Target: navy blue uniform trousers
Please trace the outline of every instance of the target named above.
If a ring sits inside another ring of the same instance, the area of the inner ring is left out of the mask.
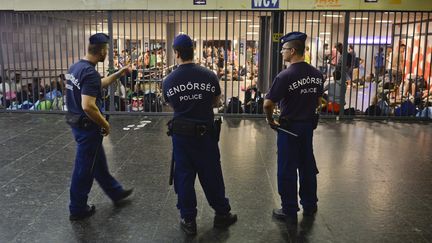
[[[71,214],[77,214],[81,213],[87,209],[87,205],[88,193],[90,192],[94,178],[96,180],[107,195],[113,200],[117,200],[121,195],[123,188],[109,172],[106,158],[102,143],[103,137],[100,132],[100,128],[95,126],[94,128],[89,129],[71,128],[77,144],[77,148],[74,171],[73,172],[70,190],[70,203],[69,208]]]
[[[172,137],[174,157],[175,162],[174,183],[175,190],[178,196],[177,208],[180,210],[181,218],[188,220],[196,219],[197,211],[197,203],[194,185],[197,173],[208,202],[218,215],[224,215],[229,213],[231,208],[228,200],[225,196],[225,190],[221,167],[218,144],[214,136],[208,134],[203,136],[197,137],[178,135],[174,134]]]
[[[317,176],[318,171],[313,152],[313,127],[312,123],[296,122],[292,122],[288,130],[298,135],[298,138],[278,130],[277,141],[278,150],[277,154],[278,170],[277,174],[278,180],[278,190],[281,197],[283,211],[288,214],[294,214],[299,210],[297,192],[297,178],[299,177],[300,191],[299,189],[300,202],[304,209],[315,207],[317,202]]]

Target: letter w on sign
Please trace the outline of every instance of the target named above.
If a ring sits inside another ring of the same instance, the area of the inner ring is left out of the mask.
[[[251,5],[252,9],[270,8],[279,8],[279,0],[251,0]]]

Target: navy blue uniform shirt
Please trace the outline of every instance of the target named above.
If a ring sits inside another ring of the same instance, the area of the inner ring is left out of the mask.
[[[311,121],[318,105],[318,97],[323,96],[323,75],[315,68],[305,62],[292,63],[288,68],[279,73],[275,78],[271,87],[266,97],[275,103],[279,103],[281,110],[281,116],[285,116],[289,119],[297,121]]]
[[[214,117],[212,101],[213,102],[213,97],[221,95],[221,91],[218,78],[214,73],[207,69],[198,65],[192,63],[188,64],[179,65],[171,74],[167,76],[163,83],[163,91],[165,100],[169,102],[174,109],[174,118],[183,118],[207,121],[213,121]]]
[[[95,70],[95,65],[90,62],[86,60],[80,60],[69,68],[68,72],[65,76],[67,81],[66,87],[67,91],[66,99],[68,111],[75,114],[85,114],[82,108],[81,103],[82,102],[81,95],[86,95],[96,97],[96,104],[101,111],[102,109],[102,90],[101,77],[99,73]]]

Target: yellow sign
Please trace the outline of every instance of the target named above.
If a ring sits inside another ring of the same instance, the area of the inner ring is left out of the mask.
[[[339,2],[339,0],[316,0],[315,5],[316,8],[338,8],[342,6]]]
[[[280,42],[280,39],[283,35],[283,33],[273,33],[273,34],[272,38],[273,42]]]

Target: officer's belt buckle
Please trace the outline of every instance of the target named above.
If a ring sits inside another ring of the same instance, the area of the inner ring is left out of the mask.
[[[196,125],[196,131],[199,136],[203,136],[207,131],[207,126],[205,125]]]

